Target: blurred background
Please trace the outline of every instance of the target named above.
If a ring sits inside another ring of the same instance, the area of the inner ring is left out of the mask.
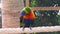
[[[58,25],[59,27],[60,23],[60,10],[34,10],[35,18],[34,23],[34,27],[41,26],[54,26]],[[32,7],[59,7],[60,5],[60,0],[29,0],[29,6]],[[26,6],[25,0],[24,1],[24,6]]]
[[[57,25],[60,26],[60,10],[34,10],[34,14],[35,14],[35,20],[34,21],[33,27],[38,27],[38,26],[57,26]],[[60,0],[31,0],[29,1],[29,5],[30,7],[59,7],[60,6]],[[44,33],[36,33],[36,34],[60,34],[60,32],[44,32]],[[24,1],[25,2],[25,0]],[[25,3],[26,4],[26,3]],[[26,5],[25,5],[26,6]]]

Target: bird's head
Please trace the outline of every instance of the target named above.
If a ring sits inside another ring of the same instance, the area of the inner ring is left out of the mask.
[[[31,12],[31,8],[29,7],[24,7],[23,9],[26,13],[30,13]]]

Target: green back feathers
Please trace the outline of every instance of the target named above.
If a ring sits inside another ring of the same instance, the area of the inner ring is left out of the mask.
[[[26,7],[22,9],[27,13],[28,13],[32,10],[31,9],[30,7]]]

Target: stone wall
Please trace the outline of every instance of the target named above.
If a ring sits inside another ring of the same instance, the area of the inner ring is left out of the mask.
[[[19,28],[20,26],[20,19],[19,21],[20,12],[19,11],[24,7],[23,0],[2,0],[2,28]]]

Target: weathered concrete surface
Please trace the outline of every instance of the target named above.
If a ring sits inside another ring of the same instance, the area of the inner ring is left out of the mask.
[[[2,0],[2,28],[19,28],[20,27],[19,16],[20,16],[19,11],[24,7],[23,0]]]
[[[43,27],[45,26],[41,27],[33,27],[31,31],[30,28],[25,28],[24,32],[22,29],[23,28],[4,28],[0,29],[0,34],[6,34],[7,33],[11,34],[16,33],[14,34],[19,33],[17,34],[22,33],[28,33],[26,34],[36,32],[38,33],[43,32],[55,32],[60,31],[60,26],[49,26]],[[3,33],[3,32],[4,32],[5,33]]]

